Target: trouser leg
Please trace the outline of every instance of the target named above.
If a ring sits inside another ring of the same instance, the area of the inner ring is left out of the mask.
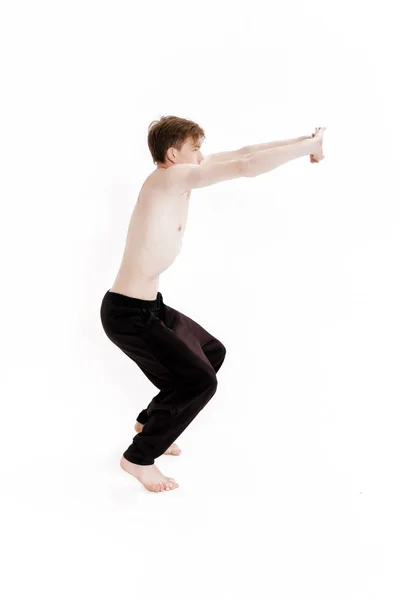
[[[191,389],[186,390],[186,397],[189,398],[187,405],[172,416],[166,411],[155,411],[148,418],[141,432],[134,437],[131,445],[127,448],[123,454],[125,458],[131,462],[138,464],[145,465],[153,464],[155,459],[164,453],[167,448],[172,444],[187,427],[209,401],[215,393],[217,388],[217,381],[211,381],[208,385],[206,380],[198,386],[197,390]],[[179,394],[178,390],[171,393],[169,401],[174,401],[174,396],[178,398]]]
[[[226,348],[216,337],[211,334],[195,321],[186,315],[163,303],[163,310],[161,316],[166,325],[170,328],[175,329],[179,334],[182,330],[182,323],[184,323],[186,328],[186,332],[190,332],[191,337],[197,341],[198,352],[201,350],[204,356],[213,368],[215,373],[219,371],[225,359],[226,353]],[[148,421],[149,416],[148,411],[149,407],[140,411],[136,420],[143,425]],[[158,399],[158,397],[164,393],[160,391],[150,404]],[[150,374],[146,373],[147,377]]]
[[[155,458],[161,455],[185,429],[216,392],[217,385],[216,372],[220,367],[225,357],[225,347],[217,340],[211,341],[210,335],[190,318],[162,303],[162,297],[159,293],[156,301],[141,301],[109,292],[101,310],[102,323],[108,337],[126,354],[135,362],[146,375],[160,390],[150,403],[145,412],[147,418],[142,431],[134,437],[131,444],[124,452],[125,458],[137,464],[146,465],[153,464]],[[203,350],[203,345],[213,359],[214,367]],[[151,306],[142,309],[136,307]]]

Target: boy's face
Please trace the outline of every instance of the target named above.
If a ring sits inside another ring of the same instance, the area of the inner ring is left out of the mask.
[[[195,141],[190,138],[188,138],[184,143],[181,150],[179,154],[179,162],[195,164],[199,164],[203,161],[204,157],[200,149],[201,145],[199,141]]]
[[[192,138],[188,138],[183,144],[180,151],[175,148],[171,148],[168,150],[166,159],[164,164],[159,166],[158,168],[167,168],[173,164],[199,164],[205,159],[200,149],[201,145],[199,141],[192,140]]]
[[[201,143],[197,141],[192,140],[192,138],[188,138],[183,144],[181,150],[174,149],[175,156],[174,161],[175,164],[199,164],[203,161],[204,157],[200,149]]]

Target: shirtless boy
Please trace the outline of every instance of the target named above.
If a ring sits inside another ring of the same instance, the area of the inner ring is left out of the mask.
[[[243,147],[237,150],[202,156],[201,144],[205,137],[203,129],[195,122],[173,116],[167,116],[149,126],[148,145],[156,167],[144,182],[130,220],[122,262],[112,288],[107,291],[101,304],[101,320],[106,334],[122,351],[132,359],[160,391],[145,409],[139,413],[135,426],[137,434],[120,460],[121,467],[138,480],[150,491],[160,492],[175,489],[179,485],[174,479],[163,475],[153,461],[162,454],[178,455],[181,451],[174,442],[216,392],[216,374],[223,362],[226,350],[223,344],[192,319],[165,304],[159,290],[159,277],[174,262],[180,251],[187,219],[191,191],[235,178],[254,177],[272,170],[293,159],[309,155],[312,163],[320,162],[324,157],[322,147],[324,128],[318,128],[309,136]]]

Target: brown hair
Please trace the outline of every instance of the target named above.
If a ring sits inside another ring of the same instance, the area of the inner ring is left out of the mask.
[[[148,146],[152,156],[154,163],[164,163],[166,151],[172,146],[180,150],[187,138],[191,138],[195,142],[205,138],[204,130],[195,122],[175,116],[162,116],[160,120],[153,121],[149,126],[148,137]]]

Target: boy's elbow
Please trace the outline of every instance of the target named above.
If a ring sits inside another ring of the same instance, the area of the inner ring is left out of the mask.
[[[250,177],[255,176],[251,167],[252,165],[252,161],[253,153],[246,153],[240,158],[241,165],[240,167],[242,174],[243,177]]]

